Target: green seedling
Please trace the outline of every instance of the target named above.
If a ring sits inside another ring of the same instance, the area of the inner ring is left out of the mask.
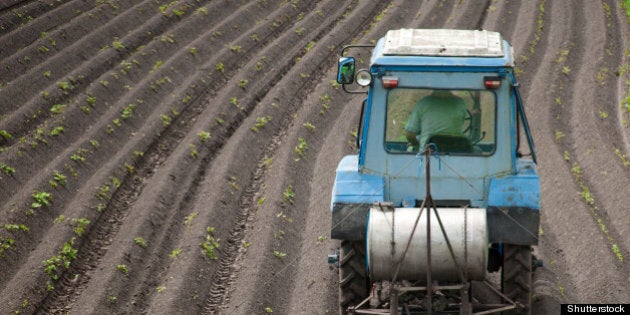
[[[274,256],[281,260],[284,260],[286,258],[287,254],[279,251],[278,250],[274,250],[273,252]]]
[[[294,152],[298,154],[299,156],[303,157],[308,147],[307,143],[305,139],[301,137],[299,137],[298,140],[298,145],[294,148]]]
[[[266,116],[264,117],[260,117],[256,118],[256,120],[255,125],[250,128],[251,131],[256,132],[257,132],[262,128],[269,122],[272,120],[272,116]]]
[[[12,139],[12,136],[8,131],[4,130],[0,130],[0,137],[1,137],[8,141],[8,140]]]
[[[50,205],[52,201],[52,194],[44,191],[35,191],[32,193],[32,197],[35,201],[31,204],[31,208],[36,209],[46,206]]]
[[[283,193],[283,200],[284,202],[288,202],[292,204],[294,200],[295,196],[292,185],[289,184],[285,189]]]
[[[184,224],[185,225],[189,227],[191,226],[194,219],[198,214],[198,212],[194,212],[185,217]]]
[[[71,225],[73,226],[73,230],[78,237],[82,237],[82,236],[85,232],[85,228],[92,222],[86,218],[81,218],[77,219],[73,219]]]
[[[173,249],[169,255],[169,257],[173,259],[177,257],[181,252],[181,249]]]
[[[116,267],[118,271],[119,271],[125,275],[127,275],[129,271],[127,266],[124,264],[118,264]]]
[[[7,175],[11,176],[14,172],[15,174],[15,168],[12,167],[5,164],[1,162],[0,163],[0,171],[1,171]]]
[[[146,248],[148,245],[148,243],[144,238],[140,237],[135,237],[134,239],[134,243],[139,246],[143,248]]]
[[[52,106],[50,110],[53,114],[61,114],[63,113],[66,106],[65,104],[56,104]]]
[[[217,250],[220,246],[219,243],[220,239],[215,239],[214,235],[213,234],[215,230],[213,227],[207,227],[206,231],[207,233],[206,238],[204,242],[199,245],[202,249],[202,253],[204,253],[206,257],[210,258],[208,259],[216,260],[217,258],[215,251],[216,248]]]
[[[198,138],[199,136],[200,141],[205,142],[206,142],[210,139],[211,135],[210,132],[204,131],[202,131],[198,133]]]

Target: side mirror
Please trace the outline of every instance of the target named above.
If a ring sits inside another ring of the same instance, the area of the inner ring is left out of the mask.
[[[338,67],[337,82],[341,84],[351,84],[354,82],[355,70],[355,61],[354,57],[340,57],[338,63]]]

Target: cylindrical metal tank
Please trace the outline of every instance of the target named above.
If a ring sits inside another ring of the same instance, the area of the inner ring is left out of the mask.
[[[367,263],[372,281],[391,280],[411,234],[420,208],[388,208],[384,211],[374,206],[369,212],[366,243],[367,253]],[[468,280],[483,280],[485,276],[488,252],[488,240],[486,214],[486,210],[479,208],[438,208],[437,210],[459,266],[465,268]],[[424,209],[408,250],[400,268],[397,280],[406,280],[426,282],[427,269],[427,210]],[[449,250],[444,236],[441,230],[434,210],[431,210],[431,254],[432,280],[437,281],[459,281],[459,274]]]

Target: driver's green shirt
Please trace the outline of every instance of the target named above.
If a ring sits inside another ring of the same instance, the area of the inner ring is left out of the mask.
[[[405,126],[406,130],[415,134],[421,149],[425,146],[430,137],[437,134],[444,135],[463,136],[463,128],[467,107],[465,101],[449,92],[439,91],[435,91],[430,95],[423,98],[416,104]]]

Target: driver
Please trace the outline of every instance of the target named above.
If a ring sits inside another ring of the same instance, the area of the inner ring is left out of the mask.
[[[423,98],[415,105],[405,126],[406,134],[407,139],[412,148],[422,148],[426,145],[428,140],[434,135],[441,135],[464,136],[463,131],[464,122],[466,117],[467,109],[465,101],[461,98],[455,95],[449,90],[434,90],[431,94]]]

